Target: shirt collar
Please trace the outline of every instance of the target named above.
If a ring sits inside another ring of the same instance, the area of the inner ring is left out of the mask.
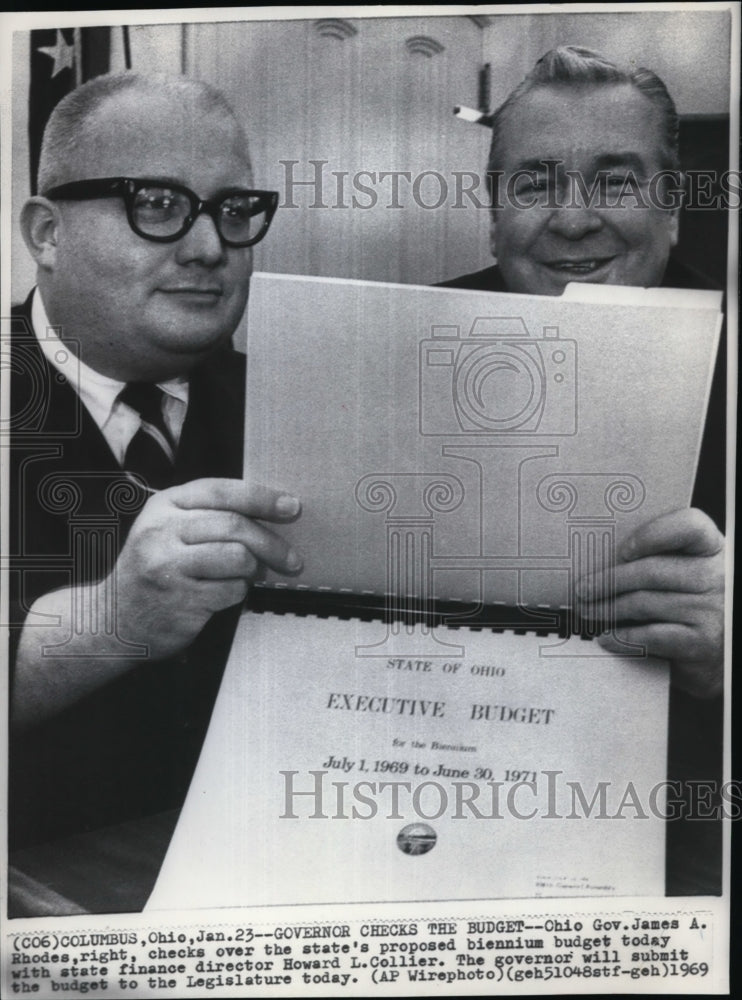
[[[93,369],[64,344],[49,321],[38,287],[33,296],[31,318],[35,334],[44,355],[52,367],[62,374],[76,392],[93,417],[99,427],[103,427],[110,416],[118,396],[126,383],[107,376]],[[179,377],[156,384],[167,394],[187,405],[189,393],[187,377]]]

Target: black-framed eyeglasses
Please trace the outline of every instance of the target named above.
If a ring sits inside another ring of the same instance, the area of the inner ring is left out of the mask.
[[[237,188],[226,189],[209,200],[202,200],[186,186],[158,180],[118,177],[81,180],[57,186],[43,193],[50,200],[84,200],[119,196],[123,198],[130,227],[138,235],[145,239],[164,243],[177,241],[187,233],[202,212],[208,214],[213,220],[221,240],[229,247],[246,247],[258,243],[267,232],[278,205],[278,192]]]

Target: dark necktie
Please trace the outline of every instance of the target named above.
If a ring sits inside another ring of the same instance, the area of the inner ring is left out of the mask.
[[[150,489],[161,490],[173,485],[174,475],[175,444],[163,418],[162,408],[163,392],[156,385],[148,383],[128,383],[117,399],[136,411],[140,416],[141,424],[131,441],[124,456],[123,468],[141,477]]]

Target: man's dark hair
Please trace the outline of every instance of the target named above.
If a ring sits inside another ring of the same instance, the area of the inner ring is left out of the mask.
[[[574,46],[563,46],[551,50],[541,57],[527,76],[509,95],[493,115],[492,126],[493,133],[487,170],[492,174],[500,168],[503,124],[511,113],[518,100],[537,88],[555,86],[605,85],[628,84],[634,87],[655,105],[662,118],[662,168],[670,170],[679,170],[678,137],[678,116],[674,102],[662,80],[652,71],[644,68],[624,69],[592,50]]]

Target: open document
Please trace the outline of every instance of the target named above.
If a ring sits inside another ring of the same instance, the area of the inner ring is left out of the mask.
[[[302,515],[285,533],[305,556],[305,570],[294,582],[264,580],[242,619],[198,767],[150,908],[554,896],[659,895],[664,891],[663,783],[666,776],[668,669],[633,643],[610,655],[591,637],[614,628],[610,612],[600,622],[579,622],[575,610],[578,581],[595,574],[609,584],[618,545],[639,524],[690,501],[721,319],[719,293],[571,288],[559,299],[257,274],[250,298],[246,470],[250,478],[284,487],[302,497]]]

